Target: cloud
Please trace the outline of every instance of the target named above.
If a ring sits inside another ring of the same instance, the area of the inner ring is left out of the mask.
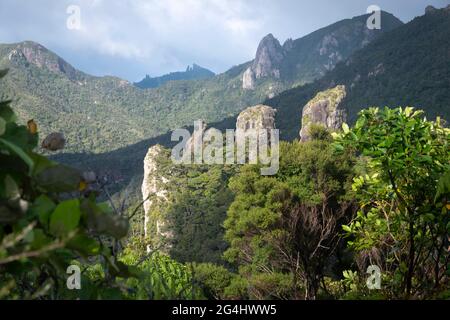
[[[313,2],[294,0],[57,0],[0,0],[0,42],[12,42],[32,40],[42,43],[82,70],[94,74],[113,74],[135,81],[146,74],[156,75],[181,69],[194,62],[221,73],[233,65],[252,59],[260,39],[268,33],[272,33],[282,42],[288,37],[297,38],[336,21],[364,13],[373,0],[349,0],[335,1],[317,0]],[[399,0],[395,2],[388,0],[377,0],[381,8],[399,15],[403,19],[421,14],[428,2],[442,8],[447,0]],[[66,12],[69,5],[78,5],[81,11],[81,30],[70,30],[65,26],[70,15]]]
[[[263,24],[262,19],[256,16],[245,0],[235,0],[227,2],[218,0],[205,1],[201,0],[171,0],[159,1],[155,0],[147,1],[142,0],[128,1],[103,1],[99,0],[91,2],[86,0],[79,3],[81,11],[81,30],[73,31],[69,35],[72,39],[72,46],[83,46],[96,50],[102,54],[146,61],[150,67],[153,61],[163,65],[173,63],[185,65],[184,57],[201,58],[209,55],[209,61],[221,64],[229,64],[230,58],[239,59],[244,51],[249,58],[254,52],[255,33],[259,31]]]

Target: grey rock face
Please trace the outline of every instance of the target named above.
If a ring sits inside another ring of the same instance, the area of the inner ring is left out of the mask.
[[[56,55],[43,46],[37,43],[31,41],[27,41],[18,44],[15,49],[12,50],[8,56],[9,60],[23,60],[40,68],[45,68],[53,72],[65,74],[69,79],[74,80],[81,77],[81,73],[74,68],[68,63],[61,58]]]
[[[284,50],[277,39],[271,34],[267,34],[261,41],[258,47],[255,58],[252,64],[245,72],[243,76],[243,89],[254,89],[254,81],[261,78],[268,77],[280,78],[280,65],[284,57]]]
[[[255,59],[252,66],[256,79],[269,76],[280,77],[280,72],[278,68],[284,56],[283,53],[283,49],[278,41],[272,34],[268,34],[267,36],[262,39],[258,47]]]
[[[268,106],[260,104],[246,109],[240,113],[237,119],[236,125],[236,129],[246,131],[252,129],[271,129],[275,128],[275,110]]]
[[[437,10],[434,6],[430,5],[428,5],[425,9],[425,14],[427,14],[432,13],[437,11]]]
[[[249,90],[253,90],[255,87],[255,81],[254,74],[250,66],[244,73],[243,75],[242,84],[243,89]]]
[[[158,201],[167,202],[167,191],[164,186],[168,181],[168,179],[158,174],[158,169],[157,158],[161,153],[163,149],[159,144],[154,146],[150,147],[144,159],[144,177],[141,189],[144,202],[144,231],[146,237],[162,237],[171,238],[172,234],[164,230],[165,223],[163,219],[152,216],[152,212]],[[156,225],[156,234],[151,234],[149,227],[152,219],[156,219],[155,223]]]
[[[338,130],[346,120],[346,112],[342,105],[342,102],[346,95],[346,91],[345,86],[339,85],[334,88],[320,92],[304,106],[302,114],[302,126],[300,134],[301,141],[307,141],[311,139],[309,131],[312,125],[321,125],[326,128],[332,130]]]

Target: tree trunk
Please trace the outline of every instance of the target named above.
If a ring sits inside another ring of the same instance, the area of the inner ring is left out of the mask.
[[[306,282],[306,287],[305,300],[316,300],[317,290],[318,290],[319,282],[316,278],[307,277]]]

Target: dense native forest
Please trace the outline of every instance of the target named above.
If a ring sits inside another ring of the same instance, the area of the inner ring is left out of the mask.
[[[309,52],[330,33],[341,41],[368,17],[363,16],[345,20],[280,46],[287,58],[281,63],[282,79],[257,79],[254,91],[242,89],[242,75],[252,62],[237,66],[222,74],[195,80],[169,81],[150,89],[136,88],[115,77],[93,77],[78,71],[52,53],[34,43],[0,46],[0,66],[10,69],[0,73],[0,299],[296,299],[317,300],[450,299],[450,177],[449,80],[449,11],[438,10],[403,24],[388,14],[388,29],[363,46],[361,35],[339,48],[345,58],[329,71],[322,69],[325,58]],[[281,129],[280,168],[274,176],[261,176],[259,164],[231,165],[174,165],[170,159],[170,135],[162,133],[200,118],[216,122],[210,125],[219,129],[235,127],[237,112],[250,105],[264,101],[277,110],[276,127]],[[339,130],[333,131],[321,125],[311,125],[309,142],[298,141],[302,108],[318,91],[344,84],[348,91],[343,103],[350,117]],[[155,206],[150,221],[145,220],[141,193],[143,160],[149,147],[158,143],[165,146],[156,160],[159,177],[171,177],[165,202],[152,197]],[[47,134],[62,128],[69,142],[68,147],[57,156],[39,146]],[[31,64],[19,51],[25,47],[40,52],[39,58],[63,68],[57,72]],[[81,283],[70,282],[67,266],[81,272]],[[162,232],[157,222],[162,216],[166,222]],[[93,180],[86,170],[97,172]]]
[[[413,298],[424,299],[449,297],[450,165],[450,132],[439,118],[435,121],[425,120],[422,111],[411,108],[371,108],[360,112],[355,125],[351,128],[344,124],[342,132],[332,134],[322,127],[313,125],[310,133],[313,140],[306,142],[283,142],[281,146],[280,171],[274,176],[261,176],[257,166],[176,168],[177,183],[172,187],[174,200],[168,209],[176,235],[168,256],[150,239],[127,235],[138,206],[132,212],[116,206],[112,201],[97,201],[99,191],[91,188],[78,170],[52,161],[35,151],[39,133],[37,125],[20,125],[7,100],[0,104],[1,187],[0,236],[0,293],[2,298],[47,299],[259,299],[379,299]],[[83,273],[81,291],[70,291],[66,285],[66,265],[77,265]],[[374,263],[382,269],[380,290],[370,290],[366,285],[366,268]],[[145,248],[150,245],[154,249],[148,252]]]

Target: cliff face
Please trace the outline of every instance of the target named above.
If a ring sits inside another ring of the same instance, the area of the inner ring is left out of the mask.
[[[173,243],[174,236],[172,223],[168,219],[167,213],[172,201],[176,201],[175,193],[184,188],[192,178],[185,174],[192,168],[192,174],[199,168],[194,165],[175,164],[171,162],[169,150],[159,145],[156,145],[149,148],[144,160],[144,177],[141,189],[144,202],[144,225],[145,235],[152,245],[146,250],[150,251],[152,247],[158,247],[162,250],[169,252],[177,245]],[[245,133],[249,130],[271,129],[275,128],[275,110],[269,106],[263,105],[257,105],[248,108],[241,112],[238,117],[236,123],[236,129]],[[208,129],[206,123],[202,121],[198,121],[195,126],[195,130],[186,142],[186,150],[194,151],[195,142],[200,145],[203,138],[212,128]],[[220,224],[224,222],[219,219],[214,219],[219,225],[212,227],[220,229]],[[201,170],[208,170],[207,164],[199,164],[204,168]],[[183,156],[191,156],[191,160],[196,160],[191,153]]]
[[[258,47],[255,58],[251,66],[244,72],[243,79],[243,89],[254,89],[254,85],[255,79],[259,79],[265,77],[273,77],[279,80],[280,76],[280,65],[284,57],[284,50],[277,39],[271,34],[267,34],[261,41]]]
[[[271,129],[275,128],[275,110],[269,106],[263,105],[255,105],[257,106],[250,107],[246,109],[240,113],[237,119],[236,125],[236,129],[245,131],[251,129]]]
[[[310,140],[310,135],[309,131],[312,125],[320,125],[331,130],[338,130],[346,120],[346,111],[342,105],[342,102],[346,95],[346,89],[344,85],[339,85],[334,88],[320,92],[303,107],[302,118],[302,125],[300,133],[301,142]]]
[[[263,38],[260,43],[257,50],[255,59],[252,66],[252,70],[254,73],[256,80],[263,77],[272,76],[279,79],[280,75],[279,64],[281,63],[284,56],[283,48],[281,46],[279,42],[272,34],[269,34]]]
[[[158,212],[158,206],[167,202],[167,190],[165,186],[169,179],[160,175],[159,170],[158,158],[163,156],[163,147],[159,145],[150,147],[144,159],[144,177],[141,189],[144,202],[144,230],[146,238],[165,237],[171,238],[171,233],[165,230],[165,223],[163,217],[157,214]]]
[[[324,28],[318,30],[304,37],[295,40],[287,39],[282,47],[272,33],[263,38],[258,47],[255,58],[242,75],[242,88],[252,90],[256,88],[257,79],[269,78],[272,82],[279,82],[290,85],[298,85],[315,80],[334,68],[336,64],[347,59],[356,51],[364,47],[383,33],[402,25],[401,21],[389,13],[381,12],[382,25],[380,30],[371,30],[367,28],[366,22],[369,15],[365,15],[343,20]]]

